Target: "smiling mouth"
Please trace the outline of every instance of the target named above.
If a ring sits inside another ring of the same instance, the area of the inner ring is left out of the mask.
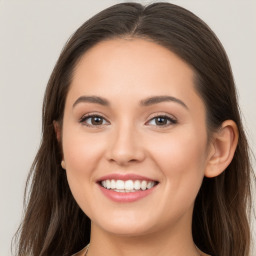
[[[159,183],[155,181],[139,180],[122,180],[106,179],[108,180],[103,180],[98,183],[104,188],[108,190],[111,190],[116,192],[127,193],[142,191],[148,190],[152,188],[158,184]]]

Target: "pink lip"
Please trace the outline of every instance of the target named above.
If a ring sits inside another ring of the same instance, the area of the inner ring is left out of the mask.
[[[140,175],[132,174],[121,174],[115,173],[117,174],[111,174],[104,176],[99,179],[98,178],[98,182],[105,180],[112,180],[110,179],[119,180],[125,180],[123,181],[130,180],[139,180],[152,181],[156,181],[154,180]]]
[[[117,191],[107,189],[103,187],[99,184],[99,187],[101,191],[102,191],[104,195],[113,201],[121,203],[132,202],[139,200],[147,196],[154,191],[154,190],[156,186],[153,187],[149,189],[143,191],[141,190],[134,192],[126,192],[128,193],[116,192]]]
[[[114,173],[116,174],[111,174],[101,177],[97,182],[101,191],[102,191],[105,196],[112,200],[116,202],[133,202],[141,199],[147,196],[154,191],[154,190],[156,186],[146,190],[139,190],[135,192],[115,192],[117,191],[107,189],[101,186],[100,182],[104,180],[113,180],[111,179],[118,180],[125,180],[123,181],[130,180],[134,180],[157,181],[144,176],[143,176],[135,174],[127,174]]]

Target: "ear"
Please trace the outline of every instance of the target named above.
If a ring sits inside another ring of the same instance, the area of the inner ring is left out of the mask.
[[[221,174],[228,166],[232,160],[237,146],[239,136],[237,126],[235,122],[231,120],[227,120],[222,123],[221,128],[213,134],[213,137],[211,142],[210,147],[208,158],[207,166],[205,170],[205,176],[209,178],[215,177]]]
[[[58,142],[61,143],[61,129],[60,125],[58,121],[54,120],[53,123],[54,128],[56,136]]]
[[[60,149],[61,147],[61,128],[59,122],[58,122],[54,120],[53,123],[56,136],[57,140],[59,144]],[[63,160],[61,162],[61,166],[64,170],[66,168],[65,165],[65,161]],[[62,155],[64,154],[62,153],[61,153]],[[63,156],[61,157],[63,158]]]

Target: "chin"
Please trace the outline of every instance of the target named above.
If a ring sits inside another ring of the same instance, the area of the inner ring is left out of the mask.
[[[138,236],[154,232],[154,228],[152,225],[152,221],[148,221],[142,218],[135,218],[137,219],[132,218],[128,219],[127,216],[123,218],[113,218],[106,219],[96,223],[97,227],[105,231],[114,235],[125,236]],[[92,221],[92,229],[93,227],[95,222]]]

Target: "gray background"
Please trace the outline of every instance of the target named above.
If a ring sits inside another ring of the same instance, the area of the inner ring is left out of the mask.
[[[52,0],[6,0],[0,2],[0,256],[11,255],[10,248],[10,241],[21,219],[22,213],[23,192],[28,171],[39,146],[41,131],[41,110],[44,91],[48,79],[60,52],[64,44],[71,34],[87,19],[106,7],[123,1],[106,0],[102,1]],[[199,1],[193,0],[168,1],[189,9],[203,19],[215,32],[225,47],[231,62],[239,94],[239,100],[247,133],[252,149],[256,152],[256,117],[255,113],[256,103],[256,2],[248,0],[203,0]],[[252,223],[255,238],[256,224]],[[149,3],[154,1],[139,1],[145,3]]]

